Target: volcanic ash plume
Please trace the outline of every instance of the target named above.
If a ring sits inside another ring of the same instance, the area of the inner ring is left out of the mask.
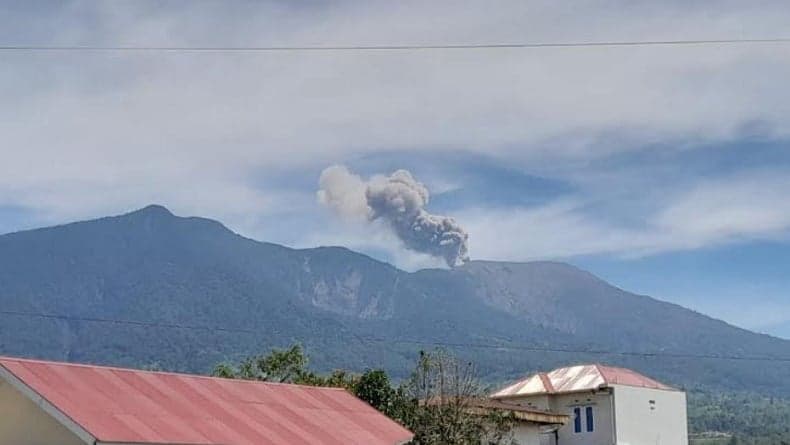
[[[451,268],[468,261],[468,234],[453,218],[429,214],[425,209],[430,196],[426,187],[405,170],[398,170],[388,176],[375,176],[367,181],[349,171],[345,166],[336,165],[325,169],[320,176],[318,196],[319,201],[344,217],[364,220],[370,222],[378,220],[384,221],[405,245],[409,249],[443,258]]]

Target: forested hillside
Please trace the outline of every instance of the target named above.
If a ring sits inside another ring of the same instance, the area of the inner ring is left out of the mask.
[[[689,429],[697,439],[691,444],[785,445],[790,444],[790,400],[751,393],[717,393],[693,391],[688,394],[689,408]]]
[[[152,206],[126,215],[0,236],[0,354],[204,372],[222,360],[235,360],[260,350],[301,342],[319,370],[383,367],[397,379],[406,375],[419,349],[442,345],[477,363],[485,380],[502,382],[532,371],[578,362],[602,362],[626,366],[678,386],[790,396],[790,362],[774,360],[721,360],[716,356],[773,358],[790,357],[790,342],[747,331],[672,304],[626,292],[570,265],[550,262],[525,263],[473,262],[452,270],[424,270],[412,274],[343,248],[292,249],[237,236],[218,222],[205,219],[176,217],[163,207]]]

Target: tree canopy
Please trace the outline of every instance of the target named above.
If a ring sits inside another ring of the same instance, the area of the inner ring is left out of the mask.
[[[418,445],[478,445],[483,441],[490,444],[512,444],[510,433],[514,420],[505,413],[492,412],[488,414],[471,413],[469,403],[482,395],[482,388],[477,378],[475,367],[470,363],[464,363],[445,351],[421,352],[411,377],[398,385],[394,385],[386,371],[379,369],[369,369],[359,375],[342,370],[336,370],[327,375],[320,375],[309,370],[307,357],[300,345],[294,345],[287,349],[274,349],[268,354],[243,359],[238,365],[223,363],[216,366],[212,374],[218,377],[337,387],[346,389],[384,414],[406,426],[415,434],[413,444]]]

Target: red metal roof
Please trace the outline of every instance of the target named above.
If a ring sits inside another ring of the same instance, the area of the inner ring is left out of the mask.
[[[618,385],[667,390],[674,389],[646,376],[629,369],[595,364],[574,366],[556,369],[548,373],[538,373],[510,385],[492,394],[492,398],[502,398],[515,397],[527,395],[564,393],[593,390],[611,385]]]
[[[655,389],[670,390],[675,389],[646,376],[629,369],[602,365],[596,365],[600,373],[608,385],[618,385],[639,387]]]
[[[377,445],[392,445],[410,441],[412,433],[343,389],[233,380],[200,376],[7,358],[0,358],[0,365],[101,442],[148,444],[215,445],[310,444],[341,445],[354,444]]]

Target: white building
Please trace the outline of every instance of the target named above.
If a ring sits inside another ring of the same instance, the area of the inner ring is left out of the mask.
[[[562,368],[546,373],[538,373],[504,388],[490,396],[493,400],[549,412],[570,414],[570,422],[541,437],[541,445],[684,445],[688,444],[687,431],[686,400],[685,393],[628,369],[593,364]]]

